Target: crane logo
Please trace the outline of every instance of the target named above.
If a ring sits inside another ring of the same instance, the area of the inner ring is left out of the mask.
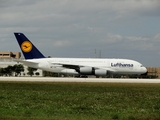
[[[26,53],[31,51],[32,50],[32,46],[31,42],[27,41],[25,41],[21,44],[21,48],[23,52],[27,52]]]

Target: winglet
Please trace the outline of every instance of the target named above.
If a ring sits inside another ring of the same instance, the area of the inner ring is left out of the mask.
[[[29,42],[31,41],[22,33],[14,33],[19,45],[22,52],[26,60],[27,59],[34,59],[41,58],[45,58],[43,54],[31,43],[33,42]]]

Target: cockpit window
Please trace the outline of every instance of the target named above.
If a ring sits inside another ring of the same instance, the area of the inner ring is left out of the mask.
[[[143,65],[140,65],[140,67],[143,67]]]

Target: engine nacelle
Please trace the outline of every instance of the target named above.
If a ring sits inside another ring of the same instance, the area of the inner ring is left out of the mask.
[[[80,67],[78,72],[82,73],[80,74],[85,74],[89,75],[93,73],[94,69],[95,68],[89,67]]]
[[[76,70],[70,69],[64,69],[60,72],[66,74],[71,74],[78,75],[78,72],[74,71]]]
[[[101,69],[96,69],[92,67],[80,67],[78,71],[80,74],[89,75],[103,76],[106,76],[107,74],[107,70]]]
[[[95,75],[100,76],[106,76],[107,74],[107,70],[100,69],[96,69],[95,71]]]

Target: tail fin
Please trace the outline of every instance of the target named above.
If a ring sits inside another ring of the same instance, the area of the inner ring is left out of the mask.
[[[25,58],[26,59],[33,59],[36,58],[34,59],[41,58],[45,58],[43,54],[31,43],[33,42],[30,42],[28,38],[22,33],[14,33],[17,40],[21,49],[21,51],[22,51]]]

